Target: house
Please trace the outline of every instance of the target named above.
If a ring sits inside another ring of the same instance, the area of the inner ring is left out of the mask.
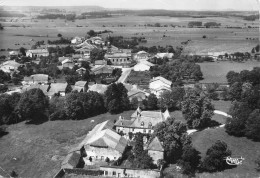
[[[164,58],[170,59],[175,55],[172,53],[157,53],[155,56],[155,57],[163,59]]]
[[[68,85],[68,83],[51,83],[50,86],[50,88],[48,92],[48,96],[52,97],[55,93],[59,93],[60,95],[61,96],[65,96],[65,92]]]
[[[33,50],[29,50],[26,52],[26,56],[29,57],[38,57],[45,56],[43,57],[49,56],[49,53],[47,49],[31,49]]]
[[[95,60],[94,66],[95,64],[96,67],[100,66],[107,65],[107,61],[105,60]]]
[[[18,57],[19,53],[19,51],[11,51],[10,50],[9,55],[11,58],[14,57]]]
[[[71,44],[81,44],[83,41],[83,39],[77,36],[75,37],[71,40]]]
[[[76,148],[71,151],[82,150],[83,150],[86,155],[86,157],[84,157],[85,164],[88,165],[92,163],[90,162],[99,161],[104,162],[107,158],[112,161],[112,160],[116,160],[120,157],[121,157],[127,145],[127,140],[112,129],[113,127],[113,122],[107,120],[107,121],[101,123],[96,125],[93,129],[94,130],[90,131],[83,141],[79,144],[77,148]]]
[[[148,150],[148,154],[153,158],[154,164],[157,164],[158,162],[158,160],[163,159],[164,159],[164,149],[162,145],[162,144],[156,136],[148,145],[146,150]]]
[[[10,61],[7,61],[1,64],[0,66],[0,70],[1,70],[7,73],[11,73],[15,71],[17,71],[20,66],[24,66],[25,65],[16,62],[12,60],[8,60]]]
[[[127,93],[127,94],[130,101],[134,98],[137,98],[138,101],[142,101],[148,97],[146,96],[150,95],[146,92],[145,92],[142,90],[135,88],[134,88]]]
[[[122,131],[122,132],[127,135],[130,133],[128,132],[136,133],[140,132],[146,134],[152,134],[154,130],[154,126],[159,123],[164,121],[169,117],[168,114],[168,110],[167,110],[163,113],[160,111],[140,111],[142,110],[138,107],[136,111],[131,115],[131,120],[123,118],[120,116],[116,123],[114,124],[115,128],[118,133]]]
[[[64,68],[68,67],[66,68],[74,69],[72,68],[76,65],[75,64],[72,60],[68,59],[66,59],[61,62],[62,63],[62,67]]]
[[[62,96],[65,96],[65,91],[68,85],[67,83],[51,83],[53,84],[45,85],[37,84],[33,84],[29,86],[24,86],[21,91],[22,92],[29,91],[31,89],[37,88],[42,90],[45,95],[47,96],[51,99],[54,95],[55,93],[59,93],[61,97]]]
[[[157,178],[161,177],[161,174],[159,170],[153,169],[149,169],[131,168],[126,167],[110,166],[100,166],[100,170],[104,171],[103,177],[123,177],[140,178]]]
[[[83,76],[82,75],[86,73],[86,69],[82,67],[76,70],[76,71],[79,75]]]
[[[129,66],[130,65],[132,61],[131,58],[131,54],[123,53],[106,53],[104,57],[107,61],[110,61],[112,65],[127,66]]]
[[[77,167],[79,163],[80,157],[81,159],[81,155],[80,151],[76,151],[69,153],[62,162],[61,164],[61,168],[64,169],[70,169],[77,168]]]
[[[150,81],[149,86],[150,92],[154,94],[158,97],[160,97],[161,94],[165,91],[171,91],[171,88],[172,82],[160,76],[154,78]]]
[[[141,61],[150,59],[149,58],[149,53],[148,53],[144,51],[140,51],[137,53],[136,54],[134,58],[136,61]]]
[[[134,66],[134,71],[148,71],[151,69],[149,68],[155,65],[147,61],[142,61],[138,63]]]
[[[113,73],[114,68],[108,65],[104,65],[96,67],[95,67],[90,70],[96,75],[101,75],[99,74],[103,75],[101,74],[110,75]]]
[[[96,45],[90,44],[87,40],[82,43],[76,46],[76,47],[80,49],[76,49],[76,52],[79,52],[85,56],[89,57],[90,56],[90,52],[94,49],[98,47],[94,46]]]
[[[39,84],[48,84],[50,80],[49,76],[45,74],[34,74],[36,75],[32,75],[28,77],[24,77],[24,79],[22,83],[24,85]]]
[[[95,84],[90,86],[89,85],[89,90],[87,91],[93,91],[97,92],[101,94],[104,94],[107,89],[108,85],[99,84]]]
[[[77,90],[79,92],[86,92],[88,88],[87,81],[77,81],[73,87],[72,86],[73,90]]]

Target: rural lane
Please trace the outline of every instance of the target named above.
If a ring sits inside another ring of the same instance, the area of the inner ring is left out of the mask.
[[[125,83],[125,81],[129,75],[132,69],[133,68],[123,68],[122,71],[122,73],[120,77],[117,82],[118,83]]]
[[[231,117],[233,116],[229,115],[226,113],[222,111],[216,110],[214,110],[214,114],[217,114],[222,115],[226,117]],[[189,129],[188,131],[187,129],[187,134],[190,135],[198,131],[199,130],[193,129]],[[223,124],[217,127],[214,127],[214,130],[216,128],[220,128],[225,126],[225,124]],[[203,130],[209,129],[210,128],[207,128]]]

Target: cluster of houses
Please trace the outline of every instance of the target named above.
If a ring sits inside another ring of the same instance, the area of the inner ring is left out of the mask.
[[[130,120],[129,118],[125,119],[120,116],[118,120],[114,123],[108,120],[96,125],[76,147],[70,150],[68,154],[62,163],[60,172],[58,172],[55,178],[63,177],[69,170],[88,170],[91,167],[99,170],[100,176],[109,177],[133,177],[156,178],[160,177],[160,170],[158,169],[150,170],[152,169],[135,169],[130,167],[120,166],[114,166],[112,163],[122,156],[134,138],[129,137],[130,133],[135,133],[140,132],[149,135],[153,133],[155,125],[166,120],[170,115],[167,109],[163,114],[161,111],[142,111],[138,107],[137,110],[132,114]],[[147,150],[149,155],[152,157],[154,164],[158,164],[158,160],[164,160],[164,149],[161,143],[157,137],[153,138],[149,140],[144,136],[144,150]],[[79,169],[79,161],[81,161],[81,165]],[[79,171],[81,175],[85,171]],[[87,176],[87,171],[85,173]]]

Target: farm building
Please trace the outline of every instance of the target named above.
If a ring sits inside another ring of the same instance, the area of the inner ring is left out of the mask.
[[[48,75],[44,74],[34,74],[36,75],[32,75],[28,77],[24,77],[24,79],[22,83],[24,85],[39,84],[45,84],[49,83],[50,79]]]
[[[77,36],[75,37],[71,40],[72,45],[73,44],[81,44],[83,41],[83,39]]]
[[[145,99],[147,99],[145,98],[149,95],[148,93],[136,88],[134,88],[127,93],[127,94],[130,101],[134,98],[136,98],[139,100],[137,101],[141,101]]]
[[[112,122],[107,120],[107,121],[101,123],[95,126],[88,134],[85,138],[78,146],[74,151],[84,149],[87,156],[84,159],[86,165],[91,164],[91,162],[96,161],[106,162],[105,161],[108,157],[109,159],[110,160],[116,160],[120,157],[121,157],[127,145],[127,140],[123,137],[121,136],[112,129],[113,128],[113,124]]]
[[[149,86],[150,92],[154,94],[158,97],[160,97],[160,96],[163,92],[169,90],[167,91],[171,91],[171,88],[172,82],[160,76],[154,78],[150,81]]]
[[[64,68],[68,68],[73,69],[73,68],[75,65],[75,63],[70,59],[66,59],[61,62],[62,63],[62,67]]]
[[[26,52],[26,56],[31,57],[39,57],[43,56],[44,57],[49,56],[49,53],[47,49],[31,49],[33,50],[29,50]]]
[[[158,164],[157,163],[159,159],[163,159],[164,157],[164,150],[162,144],[156,136],[148,145],[146,150],[148,150],[148,154],[153,158],[154,164]]]
[[[0,66],[0,70],[1,70],[7,73],[10,73],[15,71],[18,70],[19,67],[24,65],[11,60],[10,60],[8,61],[7,61],[1,64]]]
[[[131,54],[123,53],[107,53],[106,55],[105,53],[105,58],[106,60],[111,62],[112,66],[113,65],[127,66],[132,62],[131,58]]]
[[[103,177],[123,177],[140,178],[157,178],[161,177],[160,171],[158,170],[147,169],[131,168],[122,167],[114,166],[100,166],[100,170],[104,171]]]
[[[79,92],[86,92],[88,89],[87,81],[77,81],[73,87],[72,86],[73,90],[77,90]]]
[[[102,65],[102,66],[95,67],[90,70],[96,75],[104,74],[105,75],[111,75],[114,69],[110,66],[106,65]]]
[[[164,58],[170,59],[175,55],[172,53],[157,53],[155,56],[155,57],[163,59]]]
[[[134,66],[134,71],[148,71],[151,69],[149,68],[155,65],[147,61],[142,61],[138,63]]]
[[[140,132],[146,134],[152,134],[155,125],[166,120],[169,116],[169,113],[167,109],[163,114],[161,111],[140,111],[142,110],[138,107],[136,111],[131,115],[131,119],[130,120],[119,117],[119,121],[118,119],[117,121],[114,126],[115,126],[117,132],[121,132],[121,130],[124,134],[128,135],[129,132],[136,133]]]
[[[149,58],[149,53],[148,53],[144,51],[139,51],[139,52],[135,54],[134,59],[137,61],[141,61],[150,59]]]
[[[100,84],[95,84],[90,86],[89,85],[89,90],[87,91],[93,91],[97,92],[101,94],[104,94],[107,89],[108,85]]]

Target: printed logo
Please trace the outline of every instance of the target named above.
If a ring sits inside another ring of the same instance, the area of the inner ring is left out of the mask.
[[[233,158],[229,156],[225,158],[227,164],[230,165],[242,165],[242,161],[245,160],[242,156],[239,158]]]

